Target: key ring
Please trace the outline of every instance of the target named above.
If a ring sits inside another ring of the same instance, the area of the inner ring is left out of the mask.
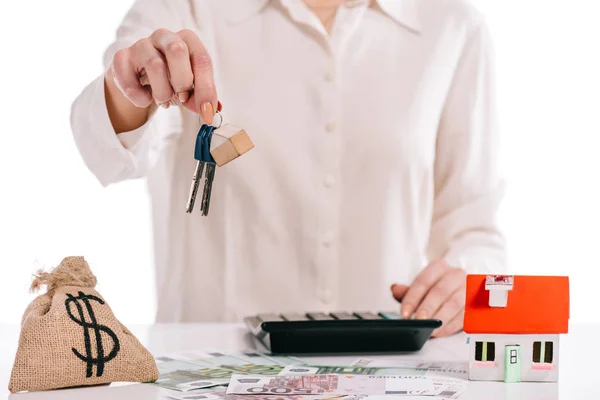
[[[220,122],[218,126],[215,126],[214,121],[214,117],[213,119],[213,123],[209,124],[214,127],[216,128],[214,129],[219,129],[222,125],[224,121],[224,120],[223,116],[219,110],[218,109],[215,113],[215,117],[217,114],[220,118]],[[201,124],[205,123],[200,116],[200,122]]]
[[[224,120],[222,115],[220,111],[217,110],[214,116],[219,115],[220,119],[220,122],[218,126],[215,126],[214,119],[212,125],[216,127],[214,128],[219,129],[222,125]]]

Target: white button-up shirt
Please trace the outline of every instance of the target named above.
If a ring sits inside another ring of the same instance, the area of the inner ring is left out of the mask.
[[[180,108],[160,109],[140,129],[116,135],[107,114],[102,76],[90,84],[74,102],[71,118],[75,140],[85,162],[103,185],[145,176],[152,200],[158,305],[157,321],[237,321],[245,315],[267,312],[398,310],[389,288],[393,282],[409,284],[430,260],[442,258],[471,272],[503,271],[505,246],[494,219],[503,188],[497,173],[497,139],[490,45],[487,28],[480,14],[465,1],[385,0],[353,0],[340,7],[330,35],[301,0],[138,0],[125,18],[104,58],[107,66],[116,51],[162,27],[175,31],[185,28],[196,30],[213,58],[219,100],[223,103],[225,121],[246,129],[256,148],[216,171],[209,217],[184,213],[195,163],[193,152],[200,116]]]

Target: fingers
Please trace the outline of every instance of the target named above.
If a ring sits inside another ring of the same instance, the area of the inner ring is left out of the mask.
[[[203,121],[207,124],[211,124],[216,110],[218,106],[217,95],[214,80],[212,61],[207,51],[196,34],[189,30],[182,30],[176,34],[184,41],[188,48],[191,68],[194,78],[194,93],[193,98],[197,111],[201,114]]]
[[[443,275],[447,268],[451,268],[444,262],[440,261],[431,264],[420,273],[410,287],[402,301],[401,312],[403,318],[409,318],[413,313],[424,298],[427,293]]]
[[[167,61],[161,52],[156,48],[151,40],[147,39],[142,39],[134,44],[131,48],[132,52],[131,60],[136,70],[141,72],[142,71],[147,75],[153,97],[158,104],[169,103],[173,95],[173,90],[169,78],[169,71]]]
[[[222,109],[222,105],[218,102],[214,79],[212,62],[210,57],[199,38],[191,30],[183,30],[175,34],[165,29],[158,29],[148,38],[140,40],[130,47],[116,53],[111,68],[113,79],[123,94],[134,104],[139,107],[148,107],[153,99],[167,109],[170,103],[181,104],[193,111],[200,113],[205,123],[211,124],[216,111]],[[189,94],[193,88],[193,95]]]
[[[464,309],[462,309],[450,320],[443,325],[442,327],[435,330],[434,331],[431,336],[437,338],[451,335],[456,333],[462,330],[464,321]]]
[[[448,325],[457,314],[464,312],[465,300],[465,288],[461,287],[451,294],[449,298],[445,301],[443,303],[439,310],[434,314],[433,319],[441,320],[443,324],[441,328],[438,329],[438,331],[445,332]],[[452,331],[448,332],[448,334],[455,333]]]
[[[165,29],[159,29],[153,33],[150,38],[154,47],[165,57],[168,68],[168,73],[171,87],[182,105],[189,100],[190,92],[194,83],[194,78],[191,66],[189,53],[187,45],[184,40],[177,35]]]
[[[417,308],[416,315],[416,319],[425,319],[432,318],[438,311],[451,297],[454,292],[465,286],[466,272],[459,268],[453,268],[446,265],[443,269],[445,272],[442,278],[438,280],[426,295]],[[463,306],[461,304],[455,311],[455,312]],[[459,304],[461,299],[457,299]]]
[[[112,72],[113,79],[116,85],[127,99],[136,106],[142,108],[148,107],[152,101],[152,97],[149,91],[147,90],[140,84],[137,72],[131,61],[131,48],[127,48],[118,51],[114,57],[110,69]]]
[[[401,302],[403,298],[407,292],[409,288],[408,286],[404,285],[397,284],[393,284],[391,287],[391,291],[393,296],[397,301]]]

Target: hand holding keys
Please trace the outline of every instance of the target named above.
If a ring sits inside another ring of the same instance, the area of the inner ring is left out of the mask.
[[[187,214],[193,211],[201,177],[206,167],[204,187],[201,203],[201,211],[203,216],[208,215],[213,182],[215,174],[216,166],[222,166],[233,160],[253,148],[254,146],[247,134],[244,130],[228,124],[215,128],[214,126],[203,124],[198,133],[195,146],[194,157],[197,161],[186,209]]]

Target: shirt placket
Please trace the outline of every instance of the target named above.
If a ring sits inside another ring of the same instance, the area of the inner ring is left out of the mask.
[[[343,112],[342,83],[343,54],[367,7],[369,1],[363,0],[351,0],[339,8],[330,36],[328,38],[330,54],[328,70],[324,71],[325,84],[322,92],[323,110],[323,138],[322,142],[323,178],[321,185],[323,204],[322,213],[320,217],[322,237],[320,245],[320,273],[318,289],[318,296],[325,308],[336,309],[338,305],[341,275],[343,271],[343,266],[339,265],[341,247],[340,242],[340,206],[342,201],[341,174],[342,147],[352,145],[344,142],[344,127],[342,118]]]
[[[354,0],[339,8],[330,36],[316,18],[303,3],[292,0],[280,0],[288,10],[292,19],[309,29],[313,29],[318,33],[317,40],[321,40],[326,53],[323,62],[319,63],[321,70],[317,70],[320,108],[317,112],[320,122],[316,128],[319,136],[317,152],[319,163],[315,177],[317,193],[316,222],[315,231],[316,239],[314,256],[316,300],[322,309],[336,309],[339,295],[339,285],[341,269],[339,265],[339,252],[341,248],[339,244],[340,210],[342,189],[340,185],[343,136],[342,105],[341,57],[347,42],[357,26],[366,8],[367,0]]]
[[[319,72],[321,81],[320,97],[321,101],[321,124],[319,128],[321,135],[319,153],[320,166],[317,184],[321,205],[318,216],[316,260],[317,282],[317,299],[324,309],[335,310],[338,306],[340,274],[344,272],[339,264],[341,246],[339,239],[341,193],[341,166],[343,143],[343,111],[341,58],[347,43],[358,24],[366,8],[366,1],[359,0],[349,2],[344,6],[340,7],[330,36],[322,30],[322,38],[326,43],[327,55],[323,70]]]
[[[322,206],[318,209],[320,213],[318,217],[320,224],[318,231],[319,239],[317,253],[317,269],[318,273],[317,294],[319,302],[327,309],[335,309],[338,295],[339,269],[339,225],[341,194],[340,180],[341,174],[340,168],[342,145],[342,106],[339,57],[332,51],[328,56],[322,76],[321,100],[322,104],[322,119],[320,147],[320,157],[321,163],[317,182]]]

